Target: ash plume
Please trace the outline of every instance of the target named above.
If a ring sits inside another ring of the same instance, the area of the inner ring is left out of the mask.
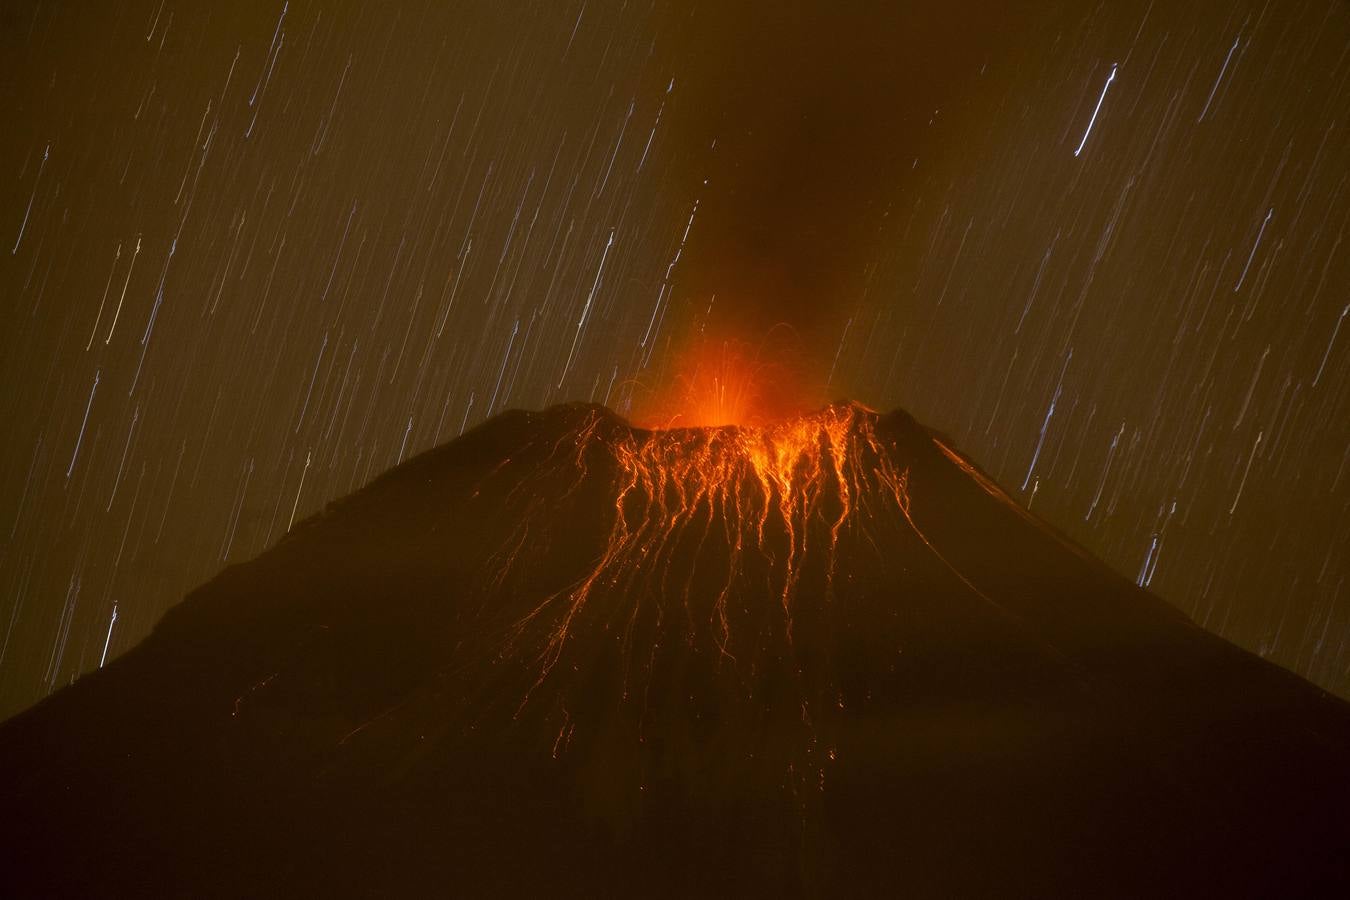
[[[671,124],[681,145],[685,180],[700,191],[699,217],[680,265],[678,292],[684,302],[685,331],[738,342],[745,354],[766,353],[792,371],[785,380],[780,370],[769,406],[806,408],[822,402],[829,366],[847,319],[859,300],[868,267],[895,237],[887,216],[943,122],[979,84],[982,68],[1014,44],[1019,30],[1030,26],[1031,14],[1014,12],[1002,4],[952,3],[884,4],[707,4],[678,19],[669,31],[679,35],[678,89],[672,101]]]

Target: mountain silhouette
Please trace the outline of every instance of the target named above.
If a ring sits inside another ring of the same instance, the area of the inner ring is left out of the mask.
[[[0,727],[0,826],[9,896],[892,896],[931,897],[1350,896],[1350,705],[1206,632],[1030,515],[946,441],[901,412],[882,415],[847,403],[764,428],[638,429],[599,405],[504,413],[458,439],[406,462],[304,522],[257,559],[228,568],[170,611],[141,645]]]

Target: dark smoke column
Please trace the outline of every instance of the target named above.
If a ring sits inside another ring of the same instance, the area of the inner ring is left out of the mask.
[[[850,313],[861,294],[868,266],[897,235],[886,215],[951,105],[979,89],[981,68],[1016,41],[1011,14],[984,10],[968,3],[872,4],[705,4],[671,29],[680,35],[680,85],[672,111],[690,184],[700,184],[700,210],[677,280],[677,294],[684,307],[686,341],[733,342],[752,355],[762,350],[777,363],[767,405],[782,410],[822,402],[830,363]]]

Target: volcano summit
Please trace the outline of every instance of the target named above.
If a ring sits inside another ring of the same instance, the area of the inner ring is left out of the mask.
[[[1350,708],[1296,677],[1204,632],[1177,611],[1115,574],[1021,508],[965,457],[907,416],[842,404],[766,427],[638,430],[602,407],[577,405],[503,414],[458,440],[407,462],[296,528],[274,548],[193,591],[139,647],[0,728],[7,882],[46,895],[148,895],[983,896],[1343,896],[1350,885]]]

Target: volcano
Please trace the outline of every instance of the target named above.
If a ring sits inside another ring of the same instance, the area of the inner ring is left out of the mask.
[[[292,530],[276,547],[197,588],[135,649],[0,727],[0,786],[7,882],[16,895],[705,896],[1350,896],[1350,705],[1202,630],[1175,609],[1123,579],[1018,505],[969,459],[908,416],[841,404],[768,426],[644,430],[593,404],[502,414],[455,441],[406,462]]]

